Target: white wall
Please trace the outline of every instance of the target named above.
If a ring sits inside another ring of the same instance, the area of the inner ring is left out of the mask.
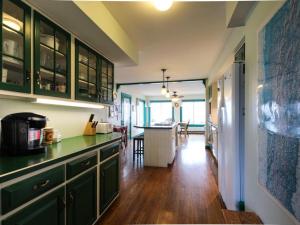
[[[283,3],[279,1],[272,2],[259,2],[249,18],[245,27],[233,29],[231,34],[213,69],[210,78],[210,82],[217,79],[224,71],[224,68],[228,68],[232,63],[235,48],[245,35],[246,57],[246,93],[245,142],[245,200],[246,208],[255,212],[260,216],[264,223],[273,224],[299,224],[293,216],[286,210],[265,190],[258,183],[258,157],[257,118],[256,103],[257,105],[257,96],[256,91],[257,85],[258,63],[258,42],[257,35],[262,26],[270,19]]]
[[[49,120],[46,125],[58,129],[62,133],[62,137],[66,138],[74,136],[82,135],[85,125],[88,120],[91,113],[95,114],[95,120],[101,121],[106,121],[107,115],[107,109],[89,109],[72,107],[45,105],[28,102],[16,100],[0,99],[0,118],[2,118],[9,114],[13,113],[22,112],[31,112],[46,116]]]
[[[137,99],[141,99],[145,100],[145,96],[144,96],[140,93],[132,91],[132,89],[128,88],[125,86],[121,86],[118,91],[117,94],[117,98],[114,103],[118,105],[120,110],[118,115],[117,117],[109,118],[108,117],[108,121],[112,123],[114,125],[121,125],[121,93],[123,93],[127,94],[131,96],[131,106],[133,106],[134,110],[131,110],[131,136],[133,137],[143,132],[143,129],[139,129],[134,127],[136,124],[136,117],[137,119],[136,112],[136,103]]]

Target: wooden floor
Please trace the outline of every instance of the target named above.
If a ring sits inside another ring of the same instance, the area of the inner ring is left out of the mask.
[[[157,168],[143,167],[142,161],[133,163],[131,146],[129,146],[125,154],[121,155],[121,186],[120,197],[112,206],[101,219],[98,225],[107,224],[176,224],[180,223],[201,224],[224,223],[218,192],[216,180],[213,174],[214,170],[211,155],[205,150],[204,135],[191,135],[188,139],[181,138],[181,144],[173,166],[169,168]]]

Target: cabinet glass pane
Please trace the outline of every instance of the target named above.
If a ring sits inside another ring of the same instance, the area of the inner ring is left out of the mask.
[[[113,94],[112,90],[108,90],[108,101],[113,101]]]
[[[44,67],[50,70],[53,70],[54,66],[54,53],[53,49],[50,48],[43,45],[40,45],[40,66]]]
[[[66,52],[67,40],[65,35],[57,31],[56,32],[56,44],[55,49],[61,53],[66,54]]]
[[[62,93],[66,93],[66,77],[62,75],[58,74],[56,74],[55,81],[56,91]]]
[[[87,71],[88,67],[80,63],[79,64],[79,79],[83,80],[88,81],[88,75]]]
[[[107,87],[107,75],[106,74],[102,74],[101,86],[103,87]]]
[[[88,96],[88,82],[83,81],[79,80],[79,86],[78,90],[81,95],[84,96]]]
[[[8,28],[4,27],[3,28],[3,53],[20,59],[23,59],[23,51],[24,47],[23,46],[24,42],[23,39],[23,35],[12,30]]]
[[[105,88],[101,88],[101,92],[102,98],[103,100],[107,101],[107,89]]]
[[[90,52],[89,61],[89,66],[95,69],[96,69],[96,64],[97,60],[96,55],[95,55],[91,53]]]
[[[95,70],[91,68],[89,68],[89,82],[96,84],[96,70]]]
[[[42,21],[40,21],[40,42],[52,48],[54,48],[54,31],[52,27],[51,27],[47,24]]]
[[[43,69],[41,69],[40,72],[40,89],[46,90],[49,91],[55,91],[55,86],[53,80],[54,82],[54,73],[50,71]]]
[[[103,60],[102,61],[102,73],[107,74],[107,62]]]
[[[66,57],[60,53],[58,52],[56,52],[56,72],[62,74],[64,74],[65,76],[66,72]]]
[[[89,83],[89,93],[92,97],[96,97],[96,84],[93,84]]]
[[[19,60],[14,59],[10,57],[3,56],[2,61],[3,59],[2,75],[1,82],[13,84],[21,86],[24,84],[24,78],[23,73],[24,75],[23,66],[23,62]]]
[[[108,64],[108,76],[112,77],[113,73],[113,68],[111,64]]]
[[[3,2],[3,25],[4,25],[14,30],[22,33],[23,31],[24,24],[23,23],[24,14],[24,10],[13,3],[13,2],[5,0],[1,2]]]
[[[109,89],[113,89],[113,81],[112,77],[108,77],[108,87]]]
[[[79,56],[78,58],[79,62],[83,63],[87,65],[88,65],[88,51],[86,49],[79,46]]]

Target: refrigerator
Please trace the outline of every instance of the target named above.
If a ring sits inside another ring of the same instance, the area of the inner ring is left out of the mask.
[[[244,128],[245,94],[245,64],[242,62],[233,64],[218,82],[219,87],[218,120],[218,183],[220,192],[227,209],[234,210],[243,210],[244,206]]]

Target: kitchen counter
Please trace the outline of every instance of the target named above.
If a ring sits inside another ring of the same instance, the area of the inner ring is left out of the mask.
[[[121,139],[121,133],[111,133],[109,134],[98,134],[95,136],[80,136],[69,138],[64,139],[59,143],[53,144],[47,146],[47,150],[43,153],[36,154],[23,156],[0,156],[0,183],[8,180],[47,166],[63,161],[67,159],[89,151],[98,147],[106,145]]]
[[[176,127],[177,125],[177,123],[174,123],[170,124],[147,124],[143,126],[139,126],[139,125],[134,126],[134,127],[144,129],[172,129]]]

